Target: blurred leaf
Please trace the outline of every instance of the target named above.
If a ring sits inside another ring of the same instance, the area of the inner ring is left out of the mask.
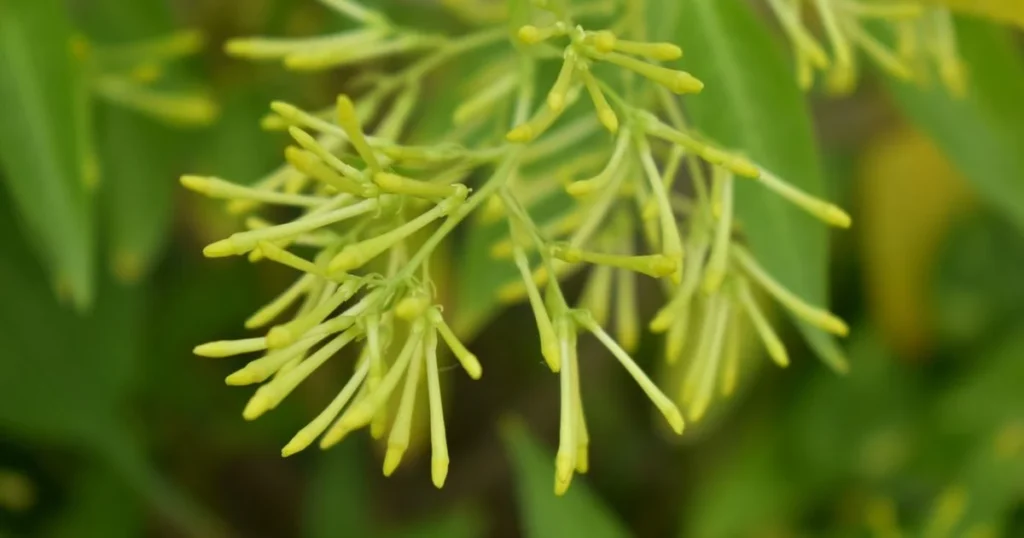
[[[180,150],[183,134],[148,117],[121,107],[102,102],[97,105],[97,120],[96,124],[102,172],[101,192],[105,234],[108,239],[111,269],[122,281],[134,282],[146,275],[165,244],[170,229],[176,181],[174,170],[180,159]],[[162,1],[140,2],[133,0],[97,0],[87,4],[81,11],[90,39],[102,45],[116,44],[168,35],[174,26],[168,3]],[[179,70],[172,67],[162,78],[174,82],[181,79]]]
[[[609,508],[588,487],[583,476],[576,476],[567,493],[560,497],[554,496],[554,456],[541,446],[527,431],[521,423],[510,422],[503,425],[502,435],[517,483],[517,497],[524,536],[531,538],[562,538],[568,536],[585,536],[589,538],[623,537],[631,535]]]
[[[705,92],[687,99],[686,106],[694,124],[718,142],[746,153],[754,160],[792,184],[814,195],[825,195],[819,162],[808,110],[780,52],[769,31],[743,0],[684,0],[677,38],[687,53],[683,66],[706,83]],[[736,182],[737,213],[753,253],[770,273],[791,290],[813,304],[825,306],[827,302],[827,239],[825,226],[754,182]],[[798,326],[816,353],[834,370],[845,371],[848,365],[834,339],[819,329],[798,321]]]
[[[1008,23],[1024,27],[1024,5],[1018,0],[926,0],[929,3],[966,14],[989,18],[997,22]]]
[[[1017,325],[1024,316],[1024,282],[1019,277],[1024,271],[1024,236],[1002,216],[987,212],[980,212],[958,221],[947,236],[929,281],[934,298],[931,311],[942,339],[942,346],[948,349],[951,345],[973,349],[986,338]]]
[[[470,508],[460,507],[440,515],[434,516],[400,530],[384,533],[385,538],[476,538],[485,535],[485,528],[483,519],[480,511]]]
[[[144,535],[145,518],[137,496],[133,490],[102,466],[90,466],[74,479],[69,498],[69,506],[54,518],[53,526],[46,530],[44,534],[47,538],[77,538],[88,535],[109,538],[132,538]]]
[[[122,403],[133,377],[140,348],[141,294],[106,282],[101,285],[102,295],[91,313],[81,317],[60,307],[27,251],[5,226],[5,254],[0,259],[0,325],[0,425],[25,436],[67,442],[83,441],[107,426],[117,406]]]
[[[304,537],[309,538],[335,538],[341,536],[372,536],[371,516],[369,492],[364,454],[360,444],[352,440],[325,452],[315,454],[315,464],[310,473],[309,487],[306,494],[304,521]]]
[[[965,19],[957,22],[961,53],[969,71],[969,86],[967,98],[955,99],[939,88],[925,89],[890,81],[889,88],[897,103],[913,122],[928,134],[974,186],[985,201],[1004,213],[1024,232],[1024,145],[1024,108],[1020,108],[1020,96],[1024,94],[1024,66],[1009,34],[988,24]]]
[[[170,129],[134,112],[102,103],[98,120],[103,160],[103,183],[102,190],[105,227],[112,259],[111,267],[117,277],[125,282],[135,282],[146,275],[166,243],[170,229],[176,180],[173,174],[178,139]]]
[[[82,310],[91,304],[94,293],[94,234],[89,183],[95,180],[94,155],[88,155],[87,94],[80,75],[78,62],[72,56],[72,30],[62,3],[57,0],[20,1],[0,2],[0,118],[0,163],[4,167],[5,182],[32,239],[32,244],[45,262],[58,289],[68,293],[76,306]]]
[[[943,242],[957,217],[974,206],[974,198],[967,182],[925,136],[913,129],[899,127],[876,137],[866,146],[860,167],[859,207],[857,232],[861,234],[864,275],[872,318],[888,342],[903,356],[920,356],[928,352],[934,342],[934,311],[929,286]]]
[[[770,427],[761,427],[744,434],[734,446],[735,452],[731,453],[699,483],[697,498],[684,509],[680,537],[727,538],[743,536],[787,536],[782,530],[800,508],[807,492],[787,469],[786,459],[782,456],[778,430]]]

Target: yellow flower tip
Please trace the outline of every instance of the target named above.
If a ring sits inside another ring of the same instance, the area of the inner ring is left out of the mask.
[[[523,124],[515,127],[506,134],[506,141],[514,143],[527,143],[533,140],[534,136],[534,130],[529,124]]]
[[[558,373],[560,370],[560,353],[558,347],[557,342],[550,342],[546,345],[542,345],[542,351],[541,349],[542,356],[549,369],[554,373]]]
[[[836,206],[830,204],[825,209],[823,213],[824,220],[830,225],[845,229],[849,228],[852,224],[852,220],[848,213]]]
[[[601,53],[608,53],[614,51],[617,40],[615,34],[610,31],[604,30],[595,33],[594,38],[594,46],[597,51]]]
[[[587,196],[593,193],[598,188],[595,182],[591,180],[580,180],[567,184],[565,187],[567,193],[574,197],[578,198]]]
[[[398,467],[407,448],[399,446],[393,446],[389,445],[385,454],[382,471],[385,477],[390,477]]]
[[[320,449],[327,449],[342,441],[351,430],[342,423],[337,423],[321,438],[319,445]]]
[[[704,416],[707,410],[709,401],[705,400],[701,400],[693,403],[689,410],[689,418],[692,423],[698,423]]]
[[[244,368],[231,374],[225,378],[225,383],[230,386],[244,386],[253,384],[262,381],[262,377]]]
[[[270,329],[266,336],[267,347],[271,349],[279,349],[285,347],[294,343],[297,335],[293,334],[290,328],[284,325],[279,325]]]
[[[585,445],[577,448],[575,472],[579,474],[586,474],[589,470],[589,457],[587,448]]]
[[[564,92],[557,91],[553,91],[548,94],[546,101],[549,108],[555,112],[560,112],[564,109],[565,105],[566,96]]]
[[[705,294],[708,295],[714,294],[721,286],[724,280],[725,276],[724,268],[720,267],[709,267],[703,279],[702,288]]]
[[[681,412],[675,404],[667,403],[661,410],[672,430],[678,435],[682,435],[685,428],[685,422]]]
[[[314,438],[304,431],[300,431],[281,449],[281,457],[289,457],[306,449],[312,442]]]
[[[501,260],[506,259],[510,259],[513,255],[514,248],[513,244],[509,239],[492,245],[490,252],[490,256],[495,259]]]
[[[395,314],[401,319],[408,321],[413,320],[421,316],[426,309],[430,306],[429,300],[423,296],[404,297],[398,304],[395,309]]]
[[[657,277],[662,277],[672,275],[678,272],[679,266],[676,259],[667,255],[660,255],[651,261],[651,274]]]
[[[242,253],[236,251],[234,243],[229,239],[223,239],[210,244],[203,248],[203,256],[210,258],[215,258],[231,256]]]
[[[790,362],[787,350],[781,343],[776,341],[777,342],[771,342],[768,346],[768,352],[773,361],[780,367],[785,368],[789,366]]]
[[[829,315],[822,320],[822,328],[831,333],[841,337],[846,337],[849,333],[849,327],[844,321],[834,316]]]
[[[210,190],[210,183],[209,178],[193,175],[184,175],[180,177],[181,185],[190,190],[202,194],[208,194]]]
[[[537,27],[532,25],[525,25],[520,27],[516,34],[518,39],[525,44],[532,45],[538,43],[543,40],[543,35]]]
[[[328,266],[329,272],[333,274],[338,273],[347,272],[357,268],[362,265],[362,260],[353,249],[346,247],[330,261]]]
[[[469,376],[474,380],[479,380],[482,376],[482,367],[476,355],[471,353],[461,357],[460,361]]]
[[[725,163],[730,171],[740,176],[752,179],[758,179],[761,175],[761,171],[759,167],[749,160],[743,157],[734,156]]]
[[[449,459],[446,455],[445,457],[432,457],[431,471],[432,481],[436,488],[441,489],[443,487],[447,477],[449,466]]]
[[[660,61],[670,61],[678,59],[683,56],[683,50],[678,46],[671,43],[654,43],[651,48],[651,57]]]
[[[619,126],[619,120],[613,110],[609,109],[603,109],[598,112],[598,119],[609,132],[613,134],[617,133]]]
[[[704,83],[687,72],[681,71],[673,71],[666,81],[666,86],[672,91],[677,94],[693,94],[700,93],[704,87]]]
[[[371,437],[376,440],[381,440],[386,432],[387,434],[387,423],[383,414],[379,414],[373,418],[370,424],[370,429]]]
[[[556,454],[556,467],[554,485],[554,493],[559,496],[565,495],[572,481],[575,464],[571,454],[561,451]]]
[[[674,318],[672,311],[667,308],[664,308],[656,313],[656,314],[649,324],[650,331],[656,334],[666,332],[669,328]]]
[[[263,414],[270,409],[272,405],[272,401],[264,394],[257,392],[249,401],[245,407],[242,414],[244,419],[250,421],[257,419]]]
[[[355,123],[359,121],[356,113],[354,103],[348,95],[344,94],[340,94],[336,100],[337,113],[342,122]]]

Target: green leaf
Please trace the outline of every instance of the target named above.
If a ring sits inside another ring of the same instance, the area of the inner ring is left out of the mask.
[[[629,532],[597,495],[590,491],[583,477],[577,475],[565,496],[557,497],[553,493],[554,475],[554,455],[540,445],[527,431],[521,423],[510,422],[503,425],[502,432],[507,452],[513,466],[513,474],[517,480],[517,492],[522,529],[527,538],[560,538],[570,536],[585,536],[589,538],[613,538],[630,536]]]
[[[912,122],[929,135],[955,165],[973,184],[984,200],[1012,220],[1020,230],[1024,231],[1024,112],[1020,105],[1020,96],[1024,94],[1024,66],[1010,34],[983,22],[964,19],[957,23],[962,57],[969,70],[968,96],[964,99],[955,99],[939,88],[925,89],[889,80],[888,86],[895,101]]]
[[[485,535],[485,528],[483,519],[480,511],[469,507],[459,507],[437,516],[433,516],[402,529],[384,533],[385,538],[474,538]]]
[[[19,1],[0,2],[0,118],[0,160],[7,190],[11,193],[34,247],[60,289],[67,292],[76,306],[82,310],[91,304],[94,293],[94,263],[95,249],[92,207],[88,184],[95,179],[93,156],[86,153],[90,146],[87,110],[88,97],[70,46],[72,31],[62,2],[58,0]]]
[[[137,112],[101,101],[97,106],[97,139],[102,166],[101,194],[103,213],[103,230],[109,244],[110,264],[114,272],[122,281],[133,282],[144,276],[165,245],[170,228],[176,180],[175,167],[180,163],[182,142],[186,135]],[[174,25],[168,5],[164,2],[140,2],[133,0],[102,0],[89,3],[82,15],[91,40],[103,45],[123,43],[130,40],[143,40],[170,34]],[[173,84],[181,81],[180,70],[172,69],[163,77]]]
[[[9,200],[0,195],[0,237],[5,251],[0,260],[0,330],[0,416],[0,428],[31,438],[74,443],[90,437],[97,428],[106,425],[118,405],[123,402],[135,375],[136,361],[141,351],[142,293],[117,286],[107,281],[102,282],[100,299],[90,313],[81,316],[60,306],[25,243],[13,229]]]
[[[90,535],[111,538],[129,538],[144,535],[145,521],[143,510],[138,498],[130,488],[101,466],[90,466],[74,479],[67,508],[56,516],[52,526],[43,533],[47,538],[73,538]]]
[[[928,3],[962,13],[991,19],[996,22],[1014,24],[1024,28],[1024,5],[1017,0],[926,0]]]
[[[677,38],[687,53],[682,66],[706,83],[703,93],[687,98],[686,105],[693,123],[718,142],[741,151],[785,180],[813,195],[824,196],[822,175],[808,109],[792,78],[783,56],[765,26],[742,0],[684,0]],[[752,251],[765,268],[786,287],[813,304],[825,305],[827,301],[827,237],[824,225],[753,182],[738,182],[736,186],[736,209]],[[798,321],[798,326],[816,353],[830,366],[838,371],[846,371],[846,361],[834,338],[816,328]]]
[[[304,537],[309,538],[332,538],[340,536],[371,536],[370,501],[364,454],[360,444],[355,442],[346,442],[326,452],[315,454],[316,464],[311,470],[309,487],[306,496],[304,519]]]

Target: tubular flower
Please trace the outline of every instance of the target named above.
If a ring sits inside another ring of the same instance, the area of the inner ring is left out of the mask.
[[[538,353],[557,378],[560,391],[560,433],[554,490],[563,494],[575,474],[588,471],[589,438],[581,396],[583,388],[577,344],[580,336],[593,335],[635,381],[676,434],[684,431],[684,417],[698,421],[710,403],[717,383],[730,393],[738,377],[737,338],[747,323],[759,334],[772,359],[784,366],[789,358],[750,289],[755,286],[801,319],[839,335],[847,331],[841,320],[786,290],[745,250],[733,207],[733,182],[754,181],[826,223],[845,228],[851,219],[835,206],[806,194],[740,154],[703,139],[686,128],[677,95],[701,92],[704,86],[694,75],[657,64],[683,55],[676,45],[635,40],[610,30],[589,30],[574,20],[594,11],[552,1],[530,10],[512,28],[483,29],[460,37],[427,37],[392,24],[384,15],[347,0],[321,0],[362,25],[342,34],[309,40],[246,39],[229,42],[228,52],[245,57],[282,59],[289,68],[322,68],[391,55],[416,56],[405,68],[371,81],[353,80],[355,99],[343,93],[332,107],[312,112],[276,101],[262,126],[288,132],[294,141],[279,168],[249,187],[210,177],[184,176],[184,187],[227,202],[227,211],[245,216],[246,229],[205,247],[207,257],[246,255],[251,261],[268,260],[297,270],[297,280],[244,323],[262,336],[197,346],[196,354],[209,357],[263,353],[226,379],[232,385],[262,384],[242,413],[250,420],[275,407],[311,373],[346,347],[359,347],[351,376],[333,401],[282,449],[287,457],[316,441],[326,448],[365,425],[377,439],[388,438],[383,473],[391,475],[405,453],[420,379],[426,375],[434,484],[442,486],[448,466],[436,346],[442,340],[472,379],[481,377],[481,363],[447,324],[437,303],[428,263],[437,246],[462,222],[471,226],[504,221],[509,233],[491,246],[491,254],[517,268],[518,278],[495,290],[501,301],[528,301],[540,338]],[[643,331],[636,290],[639,278],[656,278],[670,298],[649,325],[656,332],[668,332],[667,357],[672,362],[683,356],[692,324],[699,335],[681,398],[667,396],[630,356]],[[473,95],[455,108],[449,133],[425,145],[408,143],[410,118],[423,107],[420,88],[436,68],[469,53],[490,55],[489,67],[464,82]],[[559,282],[591,266],[582,297],[572,307]],[[262,207],[289,206],[297,218],[275,223],[256,214]],[[557,74],[544,94],[537,91],[539,63],[558,62]],[[689,172],[695,197],[683,196],[674,186],[683,169]],[[541,204],[559,208],[543,220],[536,217]],[[457,11],[463,2],[448,2]]]
[[[867,0],[768,0],[769,4],[793,48],[799,84],[806,90],[814,85],[814,71],[825,72],[826,89],[836,93],[847,93],[854,88],[858,72],[857,51],[862,52],[882,70],[895,78],[927,84],[936,70],[940,81],[952,95],[961,96],[966,92],[966,80],[962,61],[959,56],[955,30],[950,12],[946,9],[927,6],[918,0],[883,1]],[[828,45],[827,49],[804,21],[805,14],[813,14],[818,19]]]

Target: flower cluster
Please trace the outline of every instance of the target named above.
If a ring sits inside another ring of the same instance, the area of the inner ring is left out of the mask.
[[[941,82],[953,95],[964,95],[966,82],[963,64],[959,56],[955,30],[951,14],[945,9],[927,6],[917,0],[883,1],[861,0],[769,0],[769,4],[793,46],[799,83],[806,90],[814,84],[814,70],[826,71],[826,88],[837,93],[846,93],[854,89],[858,71],[856,51],[860,50],[884,71],[900,79],[928,83],[935,65]],[[819,20],[832,50],[830,56],[803,20],[805,12],[813,12]],[[891,46],[876,36],[876,26],[895,42]]]
[[[677,45],[626,39],[629,25],[614,23],[594,32],[578,22],[585,16],[562,1],[536,2],[512,31],[490,27],[453,39],[399,28],[382,14],[347,0],[322,1],[361,24],[360,28],[330,36],[293,40],[260,38],[231,41],[226,50],[241,57],[282,60],[291,69],[325,68],[396,55],[420,57],[395,73],[353,82],[358,100],[342,94],[332,108],[310,113],[288,103],[275,102],[263,127],[288,130],[294,140],[281,167],[249,188],[211,177],[185,176],[181,182],[193,191],[228,200],[228,211],[245,215],[248,229],[205,247],[207,257],[248,255],[251,260],[270,259],[300,273],[294,284],[245,322],[248,329],[263,329],[292,309],[291,320],[273,325],[263,336],[200,345],[195,353],[209,358],[263,352],[226,380],[231,385],[261,384],[242,414],[251,420],[277,405],[308,376],[347,345],[362,342],[351,376],[333,401],[282,449],[287,457],[319,439],[324,448],[364,425],[379,439],[390,429],[383,472],[390,475],[406,450],[421,371],[427,371],[434,484],[442,486],[448,467],[437,356],[438,335],[473,379],[481,377],[481,365],[447,325],[436,300],[428,262],[438,245],[473,212],[471,224],[506,221],[509,236],[492,246],[492,254],[517,266],[520,278],[496,291],[504,301],[528,300],[540,335],[540,355],[559,379],[561,428],[554,491],[564,493],[576,472],[587,472],[589,439],[581,396],[579,334],[591,333],[628,372],[677,434],[704,415],[719,382],[728,394],[737,379],[737,336],[749,322],[777,364],[788,364],[786,352],[754,297],[754,285],[802,320],[838,335],[848,332],[843,321],[792,294],[771,277],[744,248],[733,205],[734,182],[752,180],[830,225],[848,227],[851,219],[837,207],[808,195],[740,154],[703,139],[687,127],[676,95],[701,92],[704,86],[694,75],[659,65],[683,55]],[[419,109],[422,81],[441,65],[471,52],[490,54],[495,69],[470,82],[474,95],[456,108],[448,135],[428,145],[406,144],[410,119]],[[640,315],[636,303],[637,274],[659,279],[670,299],[649,324],[654,332],[668,332],[667,359],[688,365],[684,386],[675,399],[665,394],[629,356],[639,339]],[[571,306],[559,282],[593,265],[580,301]],[[270,222],[254,214],[264,206],[291,206],[300,216],[284,223]],[[554,61],[561,67],[543,99],[536,99],[539,66]],[[616,297],[615,339],[608,333],[610,297]],[[694,196],[684,195],[676,184],[686,171]],[[540,220],[538,208],[554,200],[559,210]],[[635,3],[627,3],[621,21],[637,20]],[[596,113],[587,114],[583,93]]]

